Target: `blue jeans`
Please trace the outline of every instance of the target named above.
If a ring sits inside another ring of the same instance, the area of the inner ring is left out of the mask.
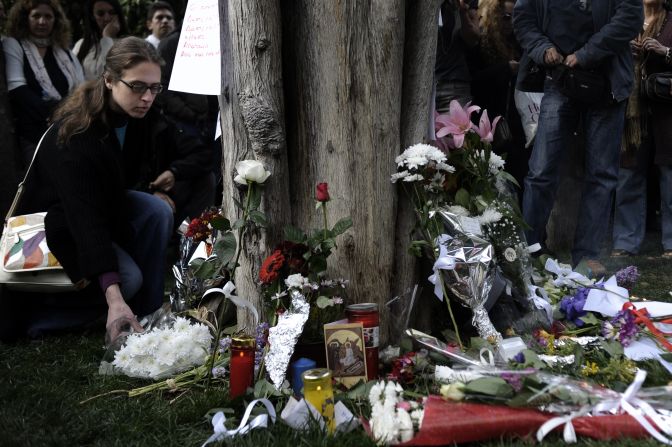
[[[635,166],[631,168],[620,168],[615,200],[613,231],[613,248],[627,251],[631,253],[638,253],[645,236],[647,205],[647,173],[650,160],[650,139],[642,142],[635,155]]]
[[[615,104],[596,106],[582,104],[571,100],[559,92],[553,81],[547,79],[541,104],[538,128],[534,146],[529,163],[529,170],[524,182],[523,209],[524,218],[531,228],[526,233],[528,244],[545,243],[546,227],[555,200],[559,176],[559,167],[571,135],[581,123],[585,136],[585,171],[579,217],[572,254],[573,260],[576,264],[583,258],[594,259],[598,257],[603,239],[607,233],[613,198],[618,179],[620,143],[624,123],[625,101]]]
[[[122,295],[136,315],[140,318],[158,309],[163,304],[166,260],[166,248],[172,233],[173,215],[170,206],[153,195],[136,191],[127,191],[127,205],[130,218],[131,239],[124,249],[117,244],[113,244],[117,257],[121,282],[120,287]],[[60,294],[41,297],[41,303],[31,306],[34,310],[31,315],[27,330],[29,336],[36,337],[50,331],[74,328],[86,325],[105,315],[107,308],[103,293],[100,289],[97,278],[90,278],[92,284],[82,291],[71,294]]]

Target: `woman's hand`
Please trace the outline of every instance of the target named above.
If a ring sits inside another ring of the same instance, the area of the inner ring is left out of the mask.
[[[102,31],[103,38],[104,37],[116,38],[120,30],[120,26],[119,22],[118,17],[115,16],[104,28]]]
[[[108,306],[108,310],[106,326],[107,333],[106,338],[110,342],[114,341],[120,334],[125,323],[130,324],[131,328],[137,332],[142,332],[144,330],[133,313],[124,300],[118,284],[111,284],[105,292],[105,295]]]
[[[172,171],[166,170],[159,175],[154,181],[149,184],[150,189],[158,191],[170,191],[173,187],[175,183],[175,177]]]
[[[655,39],[650,37],[646,37],[642,42],[642,46],[643,50],[657,54],[663,56],[667,55],[668,47],[664,46],[659,42]]]

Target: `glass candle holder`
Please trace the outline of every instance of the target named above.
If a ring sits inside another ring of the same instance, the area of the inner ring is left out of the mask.
[[[254,338],[246,335],[232,337],[231,345],[230,374],[230,398],[232,399],[245,394],[248,387],[252,386],[254,379],[254,368],[256,343]]]
[[[310,359],[308,359],[303,357],[291,364],[291,372],[292,370],[291,378],[292,378],[291,382],[293,391],[295,396],[303,396],[303,384],[302,375],[305,371],[316,368],[316,362]]]
[[[373,303],[361,303],[359,304],[353,304],[346,307],[346,313],[349,323],[362,323],[363,329],[365,349],[367,376],[367,380],[377,380],[379,372],[378,370],[379,350],[379,313],[377,304]]]
[[[320,412],[325,421],[326,426],[330,433],[333,433],[335,428],[334,413],[334,398],[332,386],[332,377],[331,373],[328,369],[318,368],[308,370],[302,373],[304,398]]]

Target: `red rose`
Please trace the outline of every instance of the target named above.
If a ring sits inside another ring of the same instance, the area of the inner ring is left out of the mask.
[[[326,183],[318,183],[316,187],[316,200],[320,202],[326,202],[330,200],[330,198],[328,190],[328,184]]]

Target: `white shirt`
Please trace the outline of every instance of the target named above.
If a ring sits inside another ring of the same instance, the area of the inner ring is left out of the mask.
[[[96,79],[102,75],[107,54],[115,42],[111,37],[102,37],[98,44],[98,52],[94,46],[89,51],[82,61],[82,66],[84,70],[85,79],[88,80]],[[73,53],[78,56],[83,40],[82,38],[76,42],[73,48]]]
[[[149,34],[151,35],[147,36],[145,40],[149,42],[158,50],[159,42],[160,44],[160,39],[154,36],[154,34]]]

